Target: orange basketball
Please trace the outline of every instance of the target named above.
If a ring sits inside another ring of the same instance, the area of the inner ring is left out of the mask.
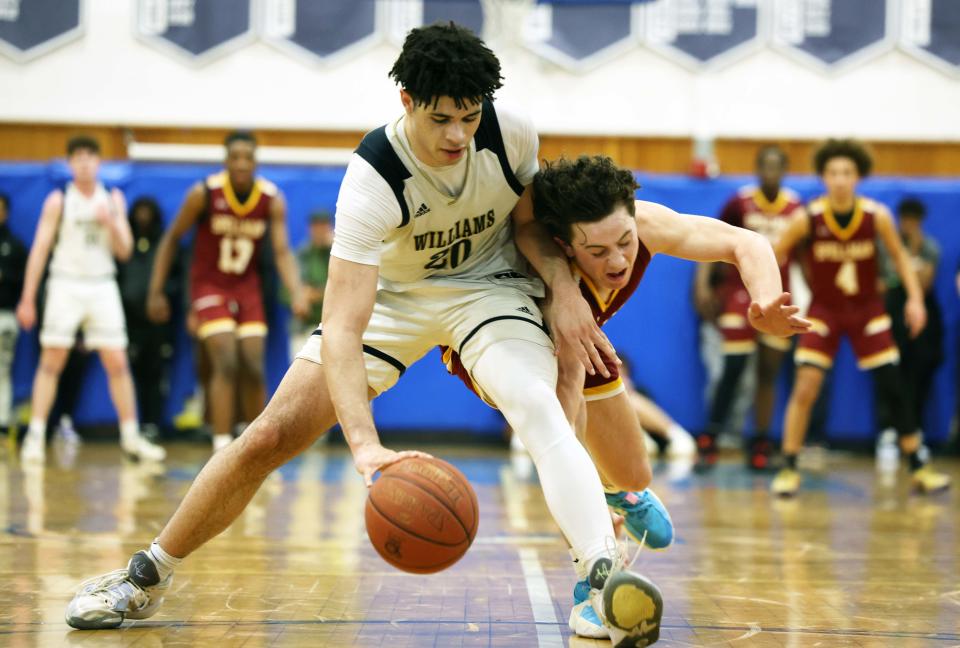
[[[447,462],[434,458],[408,458],[386,468],[369,491],[365,512],[366,529],[371,543],[384,560],[401,570],[413,573],[433,573],[449,567],[464,555],[476,536],[478,524],[478,507],[476,494],[462,473]]]

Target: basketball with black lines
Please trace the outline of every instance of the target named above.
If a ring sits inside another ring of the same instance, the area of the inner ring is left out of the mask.
[[[437,458],[408,458],[386,468],[370,488],[365,509],[366,529],[371,542],[382,558],[395,567],[407,572],[424,574],[440,571],[456,563],[467,551],[476,535],[478,526],[478,507],[476,494],[464,475],[451,464]]]

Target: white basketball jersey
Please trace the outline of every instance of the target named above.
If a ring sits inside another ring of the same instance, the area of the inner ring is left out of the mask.
[[[367,133],[356,153],[369,163],[391,188],[401,208],[402,223],[385,238],[380,259],[380,286],[388,290],[405,290],[424,283],[485,282],[508,280],[530,294],[542,295],[542,283],[532,275],[513,242],[510,213],[525,188],[510,169],[496,113],[491,102],[484,102],[481,123],[470,145],[463,187],[457,197],[449,196],[434,185],[413,159],[400,139],[396,122]]]
[[[51,275],[70,278],[103,278],[112,277],[117,270],[110,247],[109,234],[106,226],[102,225],[96,218],[96,210],[99,205],[105,204],[112,210],[111,197],[102,184],[98,183],[93,195],[89,197],[82,194],[71,182],[64,191],[63,211],[61,215],[57,238],[50,265]]]

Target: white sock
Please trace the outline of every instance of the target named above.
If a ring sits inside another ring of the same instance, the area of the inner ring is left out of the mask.
[[[161,581],[174,571],[175,568],[180,565],[183,559],[174,557],[163,550],[159,544],[158,540],[154,540],[147,551],[150,556],[157,567],[158,573]]]
[[[122,441],[127,442],[136,441],[140,435],[139,424],[137,420],[120,421],[120,433]]]
[[[40,419],[31,418],[29,423],[28,434],[33,437],[42,439],[45,437],[46,427],[46,422]]]
[[[671,440],[682,437],[690,437],[689,433],[683,427],[676,423],[672,423],[666,430],[667,439]]]
[[[589,570],[596,559],[609,556],[608,546],[613,542],[614,532],[599,476],[585,448],[577,439],[556,396],[556,360],[551,350],[535,343],[521,340],[504,340],[490,345],[475,363],[471,373],[483,391],[491,397],[526,447],[536,466],[547,505],[562,532]]]

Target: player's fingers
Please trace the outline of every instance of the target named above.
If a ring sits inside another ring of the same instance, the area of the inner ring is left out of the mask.
[[[779,309],[781,313],[789,317],[799,312],[799,307],[795,306],[783,306]]]
[[[622,362],[617,355],[616,351],[609,339],[606,335],[599,327],[595,327],[594,332],[594,343],[606,357],[612,358],[616,364],[621,365]]]
[[[592,343],[585,344],[585,348],[591,363],[595,370],[601,374],[604,378],[609,378],[609,371],[608,371],[601,355],[596,346]]]
[[[751,302],[749,309],[749,315],[754,318],[758,319],[763,317],[763,308],[756,302]]]
[[[366,469],[363,472],[363,476],[366,487],[368,488],[372,487],[373,483],[372,477],[376,470]]]
[[[789,304],[792,295],[788,292],[783,292],[775,301],[774,303],[779,306]]]

